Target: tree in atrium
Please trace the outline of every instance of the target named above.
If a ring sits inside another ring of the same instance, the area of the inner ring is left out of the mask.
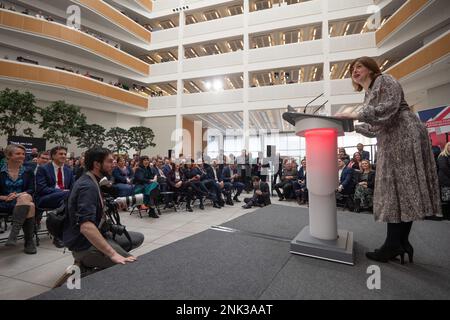
[[[82,148],[89,149],[96,146],[102,147],[105,142],[106,138],[106,129],[100,125],[96,124],[87,124],[81,128],[80,133],[77,137],[77,143],[78,147]]]
[[[153,130],[147,127],[141,126],[137,126],[135,127],[131,127],[128,131],[128,138],[127,145],[135,150],[140,156],[141,151],[151,146],[153,148],[157,144],[153,143],[154,135]]]
[[[79,137],[82,131],[82,128],[86,126],[86,116],[82,114],[79,107],[69,104],[64,101],[56,101],[46,108],[42,108],[40,112],[41,117],[41,121],[38,126],[44,131],[43,137],[53,143],[66,146],[71,142],[71,138]]]
[[[37,123],[36,115],[40,109],[35,104],[35,98],[33,94],[29,92],[22,93],[17,90],[13,91],[7,88],[0,92],[0,133],[9,136],[16,136],[24,123],[33,124]],[[31,128],[27,127],[22,132],[23,135],[32,137],[34,135]]]
[[[128,131],[122,128],[118,127],[112,127],[106,134],[107,141],[108,140],[112,142],[112,143],[107,146],[113,151],[111,152],[120,154],[122,152],[127,152],[128,150],[128,145],[127,143],[129,135],[128,136]]]

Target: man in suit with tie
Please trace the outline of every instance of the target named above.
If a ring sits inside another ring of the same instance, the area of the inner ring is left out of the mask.
[[[252,178],[254,192],[253,197],[249,198],[245,198],[244,201],[246,203],[243,207],[244,209],[248,209],[252,207],[253,206],[258,206],[262,207],[271,204],[270,195],[269,185],[265,182],[261,181],[260,177],[256,176]]]
[[[364,151],[364,145],[362,143],[358,143],[360,144],[357,144],[357,148],[359,153],[360,153],[361,157],[361,160],[369,160],[370,162],[370,153],[368,151]]]
[[[52,161],[42,166],[39,166],[36,173],[36,201],[38,208],[54,209],[60,207],[68,196],[74,182],[73,171],[65,165],[67,154],[67,148],[62,146],[58,146],[51,149],[50,154]]]

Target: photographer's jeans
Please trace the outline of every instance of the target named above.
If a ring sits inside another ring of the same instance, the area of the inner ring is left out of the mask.
[[[104,255],[103,253],[93,246],[88,249],[83,251],[75,252],[71,252],[75,260],[81,262],[82,265],[88,268],[96,268],[105,269],[111,267],[115,265],[110,258]],[[107,237],[106,240],[117,253],[124,257],[132,256],[123,248],[129,245],[128,239],[123,235],[119,236],[117,235],[115,240],[112,239],[112,237]],[[137,232],[133,232],[129,231],[130,236],[132,244],[132,250],[142,245],[144,239],[144,235]]]

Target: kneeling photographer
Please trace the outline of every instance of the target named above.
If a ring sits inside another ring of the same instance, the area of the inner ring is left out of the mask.
[[[133,262],[137,259],[129,254],[129,250],[139,247],[143,242],[144,236],[139,233],[126,231],[124,226],[120,225],[120,220],[117,210],[119,206],[126,206],[122,201],[113,201],[103,196],[100,189],[101,181],[105,176],[111,175],[113,160],[111,152],[106,148],[94,147],[85,153],[85,164],[87,172],[75,182],[68,201],[68,217],[65,221],[63,236],[63,241],[72,253],[76,261],[88,268],[97,268],[104,269],[117,264],[124,264]]]

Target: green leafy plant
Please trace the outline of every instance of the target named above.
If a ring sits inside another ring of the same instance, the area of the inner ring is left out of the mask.
[[[128,131],[122,128],[118,127],[112,127],[106,134],[107,141],[108,140],[112,142],[107,146],[111,149],[112,153],[116,153],[127,152],[128,150]]]
[[[96,124],[87,124],[81,128],[80,133],[77,138],[77,145],[81,148],[89,149],[95,146],[100,146],[101,148],[104,144],[106,139],[106,129],[100,125]]]
[[[141,151],[151,146],[153,147],[157,144],[153,143],[154,135],[153,130],[147,127],[141,126],[137,126],[135,127],[131,127],[128,131],[128,138],[127,145],[131,148],[135,149],[140,156]]]
[[[56,101],[46,108],[42,108],[40,112],[41,118],[39,125],[40,128],[44,130],[43,137],[53,143],[54,143],[66,146],[70,143],[71,138],[75,138],[80,136],[82,128],[86,126],[86,116],[82,114],[79,107],[69,104],[64,101]]]
[[[0,133],[9,136],[15,136],[19,134],[19,131],[24,123],[33,124],[37,123],[36,116],[38,113],[39,109],[35,104],[35,98],[33,94],[29,92],[22,93],[17,90],[13,91],[7,88],[0,92]],[[32,129],[28,127],[21,131],[23,135],[32,137],[34,135]]]

